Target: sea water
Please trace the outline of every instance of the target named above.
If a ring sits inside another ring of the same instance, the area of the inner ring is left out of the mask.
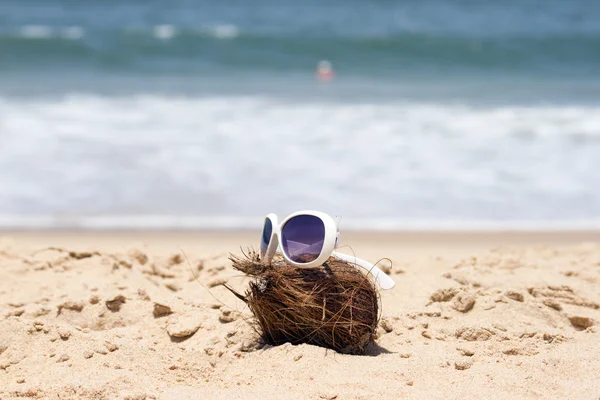
[[[318,209],[343,218],[345,227],[384,229],[423,228],[542,227],[581,228],[600,227],[600,2],[584,0],[510,1],[424,0],[237,1],[43,0],[7,1],[0,3],[0,227],[172,228],[255,227],[268,211],[283,214],[300,209]],[[318,82],[314,74],[318,61],[330,60],[337,76],[330,83]]]

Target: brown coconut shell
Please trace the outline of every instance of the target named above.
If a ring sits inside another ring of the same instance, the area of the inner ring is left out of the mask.
[[[247,303],[254,316],[253,325],[265,343],[272,345],[307,343],[332,349],[342,353],[357,354],[364,354],[366,346],[374,340],[379,317],[379,297],[374,281],[356,267],[344,261],[331,258],[320,267],[308,269],[299,268],[289,265],[281,256],[276,256],[269,267],[262,265],[256,252],[251,251],[242,257],[230,256],[234,268],[253,278],[250,282],[244,296],[226,287]]]

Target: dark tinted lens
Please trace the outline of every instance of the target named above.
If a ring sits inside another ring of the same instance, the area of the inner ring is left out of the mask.
[[[283,250],[288,257],[295,262],[302,263],[307,263],[315,260],[320,254],[323,247],[325,235],[325,227],[323,222],[320,218],[309,215],[300,215],[289,220],[282,228],[281,235]]]
[[[272,230],[272,224],[270,220],[271,219],[266,219],[265,222],[261,238],[261,249],[266,250],[269,244],[271,238]]]

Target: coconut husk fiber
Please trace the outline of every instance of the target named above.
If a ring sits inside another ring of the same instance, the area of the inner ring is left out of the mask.
[[[298,268],[288,264],[282,257],[277,255],[269,266],[262,265],[256,252],[250,251],[242,257],[230,256],[233,267],[252,278],[244,296],[227,287],[237,296],[246,302],[254,316],[253,325],[265,343],[276,346],[286,343],[298,344],[305,343],[329,348],[342,353],[355,354],[364,354],[366,346],[373,341],[378,323],[379,297],[373,280],[353,265],[331,257],[322,267],[306,269]]]

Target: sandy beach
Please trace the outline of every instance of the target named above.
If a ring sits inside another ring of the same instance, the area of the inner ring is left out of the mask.
[[[241,249],[257,245],[257,232],[21,232],[0,232],[0,398],[168,399],[389,399],[548,398],[595,399],[600,397],[600,232],[505,233],[473,232],[449,233],[342,233],[343,250],[374,262],[387,256],[393,262],[391,273],[397,284],[393,290],[381,292],[382,312],[378,338],[365,356],[352,356],[309,345],[262,346],[249,322],[251,315],[243,303],[218,284],[223,281],[243,292],[248,280],[231,268],[228,253],[241,254]]]

